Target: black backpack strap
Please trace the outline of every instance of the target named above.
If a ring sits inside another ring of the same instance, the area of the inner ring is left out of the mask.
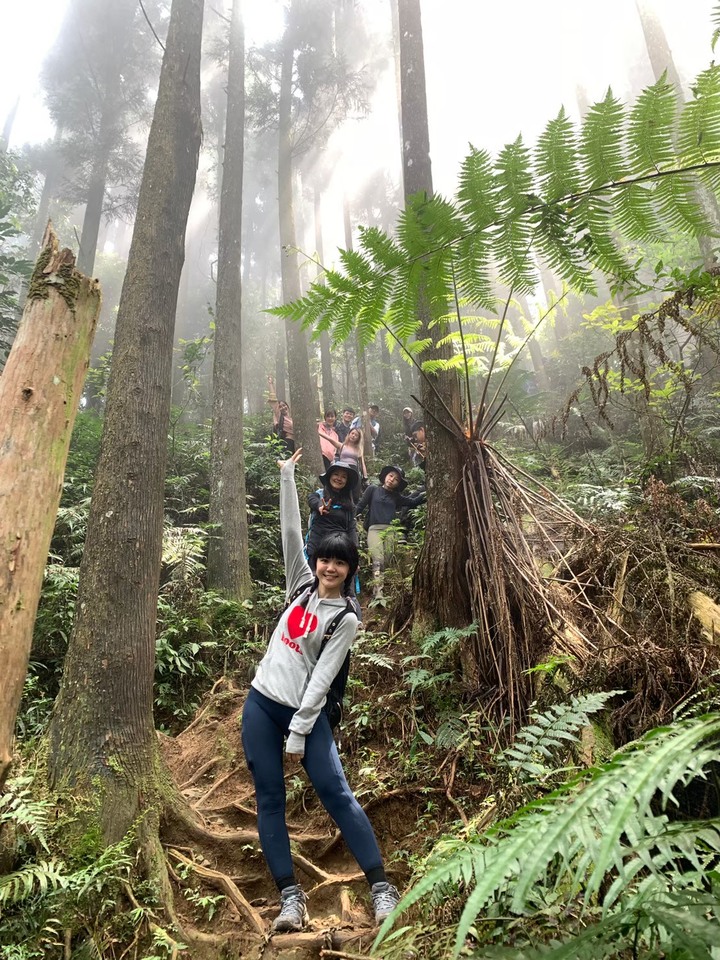
[[[314,580],[300,585],[291,595],[286,601],[284,609],[288,609],[292,603],[306,591],[311,590],[315,584]]]
[[[345,608],[337,613],[330,622],[323,637],[318,655],[318,660],[320,656],[342,620],[348,613],[355,613],[355,607],[353,601],[347,597]]]

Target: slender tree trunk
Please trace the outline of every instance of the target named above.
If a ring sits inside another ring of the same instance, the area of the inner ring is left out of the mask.
[[[17,97],[15,100],[6,117],[0,137],[0,153],[6,153],[8,149],[13,127],[20,101],[20,97]]]
[[[96,159],[88,192],[83,222],[78,259],[78,269],[87,275],[93,274],[101,220],[102,216],[108,169],[109,156],[106,149]]]
[[[358,332],[355,339],[359,399],[363,420],[363,450],[366,464],[372,464],[374,458],[370,425],[368,388],[365,349]],[[345,246],[348,251],[353,251],[353,246],[352,230],[349,203],[346,195],[343,202],[343,211]]]
[[[201,137],[200,114],[200,58],[203,0],[173,0],[156,105],[150,132],[130,254],[119,305],[103,435],[84,552],[74,626],[65,661],[65,669],[50,728],[49,777],[53,791],[93,798],[86,814],[108,844],[122,838],[135,822],[149,857],[158,853],[157,824],[165,799],[161,784],[162,771],[153,721],[153,683],[157,600],[161,561],[164,487],[169,419],[175,310],[184,255],[186,224],[196,176]]]
[[[50,226],[32,277],[23,318],[0,382],[0,408],[4,412],[0,425],[0,563],[0,661],[3,665],[3,679],[0,685],[0,789],[11,765],[14,726],[26,675],[35,618],[47,556],[59,503],[70,439],[88,365],[92,340],[100,309],[99,286],[74,269],[75,259],[70,250],[59,252],[56,235]]]
[[[547,393],[550,389],[545,358],[541,347],[534,334],[528,341],[527,346],[537,386],[539,390]],[[528,330],[523,326],[520,316],[512,308],[509,312],[509,319],[514,334],[523,339],[527,336]],[[533,323],[527,298],[523,295],[517,298],[527,323]]]
[[[321,372],[323,403],[323,411],[334,406],[334,389],[332,373],[331,344],[328,331],[323,331],[320,336]],[[320,264],[324,263],[324,253],[322,227],[321,196],[320,190],[315,186],[314,193],[314,211],[315,243],[316,255]],[[316,277],[316,283],[323,283],[323,271],[319,265]]]
[[[464,458],[458,440],[440,425],[448,420],[442,403],[460,420],[460,391],[455,373],[444,372],[432,378],[432,383],[423,377],[421,391],[428,447],[427,466],[428,513],[424,547],[416,569],[413,594],[415,616],[421,622],[453,626],[471,623],[470,599],[464,574],[468,549],[463,520],[465,513],[461,481]],[[418,203],[433,193],[430,157],[422,32],[419,0],[398,0],[401,71],[401,91],[404,194],[406,205],[413,196]],[[432,326],[428,302],[420,295],[421,336],[430,336],[435,343],[445,332],[437,326]],[[446,356],[445,350],[435,348],[422,358]]]
[[[219,220],[218,265],[213,385],[209,520],[211,525],[208,562],[208,585],[239,600],[246,599],[251,593],[243,440],[242,314],[241,266],[244,117],[244,39],[240,0],[234,0],[230,30],[225,141]]]
[[[283,251],[281,266],[283,300],[289,302],[300,298],[301,292],[293,203],[292,122],[291,110],[294,61],[294,41],[297,12],[296,2],[292,0],[284,39],[279,109],[279,138],[278,185],[280,240]],[[310,470],[319,475],[323,468],[315,414],[318,408],[317,397],[311,381],[307,338],[299,324],[285,320],[291,415],[293,420],[296,447],[302,446],[304,460]]]

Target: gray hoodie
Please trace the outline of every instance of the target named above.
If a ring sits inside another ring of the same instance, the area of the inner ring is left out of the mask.
[[[345,598],[323,599],[314,591],[301,594],[283,613],[272,635],[265,655],[252,682],[252,686],[265,696],[279,703],[296,708],[286,745],[286,753],[304,755],[305,737],[310,733],[325,702],[328,690],[356,636],[359,621],[352,611],[343,617],[319,658],[322,640],[333,617],[346,606]],[[280,517],[286,581],[286,598],[302,585],[313,581],[313,574],[304,556],[299,507],[294,477],[295,464],[288,460],[281,471]],[[305,609],[301,604],[307,599]]]

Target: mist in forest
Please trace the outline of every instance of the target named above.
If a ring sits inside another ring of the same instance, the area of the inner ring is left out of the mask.
[[[612,0],[600,8],[565,0],[540,5],[524,0],[492,5],[468,0],[424,0],[422,10],[432,171],[436,193],[451,196],[456,186],[459,165],[470,145],[495,153],[520,134],[530,146],[562,105],[575,123],[611,86],[616,96],[629,102],[654,76],[635,0]],[[337,248],[351,246],[361,224],[392,231],[401,203],[401,162],[397,78],[397,39],[389,0],[332,3],[318,0],[304,4],[297,63],[294,175],[295,224],[303,290],[318,274],[317,262],[336,266]],[[39,218],[53,217],[68,245],[78,247],[87,215],[92,163],[88,130],[66,154],[50,185],[45,173],[62,140],[72,139],[72,125],[85,122],[78,111],[63,116],[63,97],[93,97],[91,81],[82,89],[83,57],[90,66],[102,60],[103,24],[86,21],[84,37],[67,30],[68,17],[88,4],[74,2],[15,5],[6,15],[9,56],[0,65],[0,116],[5,122],[5,144],[25,157],[34,174]],[[246,110],[243,229],[243,300],[249,409],[261,410],[265,377],[283,363],[280,325],[261,311],[282,302],[277,199],[277,102],[279,59],[288,14],[283,0],[245,1],[244,9],[246,64]],[[142,17],[134,3],[118,4],[138,32],[140,57],[117,66],[125,91],[132,86],[132,106],[123,113],[122,151],[110,163],[96,233],[86,233],[94,254],[84,262],[103,281],[104,307],[93,362],[108,350],[132,231],[133,209],[168,16],[167,4],[144,4]],[[178,342],[207,337],[217,278],[218,192],[222,152],[227,55],[227,22],[232,4],[208,5],[205,16],[203,82],[203,151],[190,219],[176,325]],[[684,89],[711,58],[711,0],[695,0],[681,5],[669,0],[644,3],[663,30]],[[339,395],[355,398],[354,363],[344,350],[344,372],[336,371]],[[315,86],[316,105],[303,115],[303,82]],[[40,223],[26,226],[36,244]],[[311,49],[325,64],[312,64]],[[335,75],[322,79],[325,67]]]

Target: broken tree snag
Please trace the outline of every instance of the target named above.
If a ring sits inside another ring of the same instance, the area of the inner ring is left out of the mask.
[[[98,283],[77,272],[72,251],[60,248],[52,227],[49,223],[29,287],[22,320],[0,381],[0,595],[0,662],[3,671],[0,686],[0,788],[4,783],[11,764],[14,727],[26,674],[36,610],[59,501],[71,434],[88,365],[91,346],[102,300]]]

